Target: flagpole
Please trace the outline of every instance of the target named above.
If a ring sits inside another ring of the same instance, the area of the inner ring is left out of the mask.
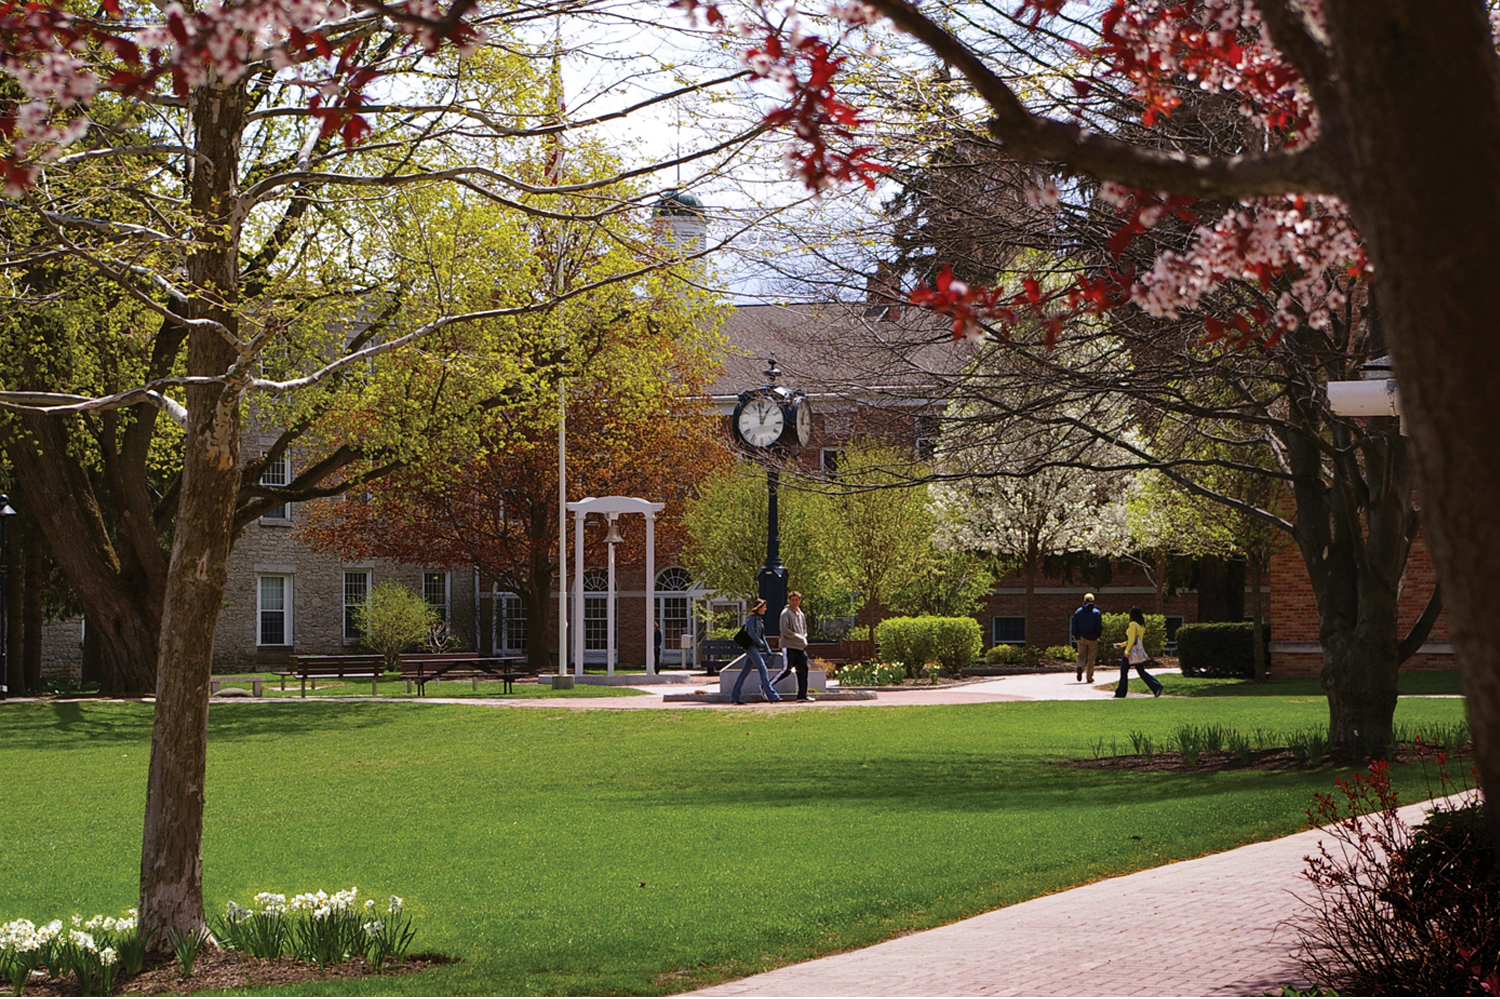
[[[567,547],[567,467],[566,434],[567,425],[566,378],[564,374],[557,381],[559,401],[558,448],[559,533],[558,538],[558,677],[568,676],[569,625]],[[551,74],[552,93],[557,125],[561,127],[564,111],[564,102],[560,66],[561,38],[561,15],[556,21]],[[548,180],[553,186],[560,182],[563,156],[561,131],[552,137],[553,147],[548,168]],[[566,372],[566,322],[559,326],[558,337],[560,370]],[[554,278],[554,295],[560,295],[563,267],[562,260],[563,246],[558,245]],[[558,679],[559,687],[568,681]]]

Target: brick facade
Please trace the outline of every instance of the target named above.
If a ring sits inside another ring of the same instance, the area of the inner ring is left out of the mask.
[[[1273,556],[1268,577],[1271,601],[1271,669],[1277,675],[1318,675],[1323,665],[1319,633],[1320,621],[1317,604],[1302,557],[1294,547],[1288,547]],[[1398,600],[1398,636],[1405,634],[1423,613],[1436,585],[1436,576],[1423,538],[1420,533],[1412,545]],[[1418,653],[1402,665],[1402,669],[1452,668],[1457,664],[1449,638],[1447,617],[1445,610],[1435,622],[1427,641]]]
[[[1038,579],[1034,599],[1034,621],[1027,621],[1026,636],[1028,645],[1040,648],[1067,644],[1070,617],[1086,592],[1094,592],[1098,606],[1104,613],[1127,613],[1132,606],[1139,606],[1148,614],[1158,613],[1182,618],[1184,624],[1197,621],[1197,595],[1190,591],[1166,597],[1158,611],[1155,588],[1138,567],[1121,565],[1116,567],[1111,582],[1101,586],[1067,583],[1053,579]],[[1020,573],[1013,573],[998,580],[985,604],[977,616],[983,630],[985,647],[994,643],[994,617],[1018,617],[1025,614],[1025,579]]]

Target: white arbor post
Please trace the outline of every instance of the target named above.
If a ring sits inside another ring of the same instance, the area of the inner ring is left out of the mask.
[[[584,540],[583,536],[585,513],[577,508],[578,504],[569,504],[570,509],[574,509],[575,536],[574,547],[575,564],[574,581],[573,618],[575,624],[573,631],[573,661],[576,676],[581,677],[584,673],[584,641],[585,621],[583,580],[584,568]]]
[[[654,519],[665,507],[665,503],[654,503],[638,497],[608,496],[600,498],[591,497],[567,505],[567,510],[573,514],[575,527],[574,562],[573,650],[575,675],[583,676],[585,647],[584,544],[584,521],[591,514],[603,515],[611,524],[622,514],[640,514],[646,519],[645,654],[648,674],[654,675],[655,576]],[[607,629],[606,662],[609,673],[613,674],[616,663],[615,620],[616,593],[614,567],[614,547],[609,545],[609,579],[606,604],[606,625]]]
[[[646,526],[646,565],[645,570],[646,584],[645,588],[646,598],[645,638],[647,653],[647,676],[654,676],[658,670],[655,660],[655,628],[658,618],[658,613],[655,603],[655,577],[654,532],[655,511],[647,511],[644,515]]]
[[[616,641],[616,593],[615,548],[614,534],[616,527],[617,514],[611,512],[607,517],[609,531],[608,544],[606,616],[606,673],[610,676],[614,676],[617,656]]]

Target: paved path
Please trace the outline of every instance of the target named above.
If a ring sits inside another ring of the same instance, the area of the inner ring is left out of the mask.
[[[580,710],[681,710],[786,711],[828,708],[968,704],[1033,700],[1090,700],[1111,698],[1118,671],[1096,671],[1094,684],[1076,681],[1072,672],[1010,676],[969,684],[910,688],[897,691],[881,691],[874,700],[768,704],[752,702],[742,706],[708,702],[664,702],[663,695],[694,692],[718,692],[718,678],[706,678],[698,685],[677,684],[634,688],[648,692],[644,696],[597,698],[578,697],[562,698],[494,699],[423,697],[419,703],[485,704],[521,708],[568,708]]]
[[[1254,996],[1306,983],[1293,957],[1297,935],[1284,921],[1300,907],[1292,896],[1308,888],[1300,876],[1304,859],[1327,833],[1312,831],[1083,886],[863,949],[803,963],[691,993],[706,996]],[[1401,810],[1407,822],[1418,821],[1426,806],[1414,805]]]

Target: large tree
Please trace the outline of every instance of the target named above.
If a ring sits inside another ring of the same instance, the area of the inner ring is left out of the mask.
[[[548,604],[558,583],[558,412],[555,393],[489,413],[476,432],[472,457],[409,466],[373,483],[363,495],[311,508],[300,536],[312,546],[351,559],[378,557],[416,563],[471,567],[520,598],[527,620],[527,657],[533,669],[546,669],[557,651]],[[693,391],[713,368],[715,334],[694,324],[697,312],[673,301],[642,299],[617,310],[596,308],[601,348],[567,387],[568,489],[572,496],[634,495],[667,503],[657,521],[655,541],[659,550],[675,551],[683,544],[682,509],[701,481],[727,468],[732,458],[719,433],[719,420]],[[622,555],[644,562],[644,539],[639,531],[628,533]],[[604,544],[594,533],[588,542],[595,561]]]
[[[506,355],[510,323],[577,298],[592,287],[586,260],[565,240],[546,241],[501,280],[454,281],[482,264],[487,247],[391,243],[379,217],[388,193],[448,184],[513,213],[639,245],[643,206],[609,187],[621,178],[562,166],[574,133],[630,112],[630,98],[586,119],[566,119],[556,66],[570,55],[592,55],[537,27],[535,10],[502,5],[310,4],[269,0],[185,8],[109,2],[95,14],[46,3],[0,10],[0,65],[17,88],[0,113],[0,165],[7,193],[5,265],[12,297],[34,311],[9,313],[36,340],[56,334],[57,287],[106,288],[110,309],[88,319],[124,331],[129,343],[118,372],[100,363],[63,384],[30,376],[9,384],[2,402],[18,415],[12,450],[61,563],[114,656],[119,686],[155,686],[156,704],[142,855],[141,920],[164,943],[169,931],[202,929],[201,850],[209,671],[230,546],[241,525],[283,502],[348,491],[374,474],[413,461],[425,443],[573,359],[567,348]],[[287,427],[263,457],[244,455],[240,431],[252,396],[263,414]],[[261,470],[295,446],[311,455],[289,488],[261,486]],[[369,415],[361,435],[328,433],[326,417]],[[676,67],[657,66],[666,91],[698,90]],[[72,457],[95,458],[103,473],[92,482]],[[586,1],[555,13],[606,16]],[[110,344],[96,336],[89,353],[112,362]],[[433,403],[457,386],[457,409]],[[601,279],[628,283],[649,268]],[[380,360],[419,344],[426,352]]]

